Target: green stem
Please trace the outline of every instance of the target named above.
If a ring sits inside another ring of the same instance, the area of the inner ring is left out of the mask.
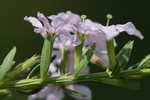
[[[93,80],[94,82],[94,79],[101,78],[107,78],[109,77],[108,73],[104,72],[100,72],[102,73],[96,73],[84,75],[78,76],[77,77],[71,76],[67,76],[55,77],[49,78],[42,83],[43,84],[49,84],[62,83],[72,81],[80,82],[81,81],[89,81]],[[25,87],[23,88],[30,86],[42,85],[41,84],[42,79],[27,79],[29,80],[14,81],[9,82],[5,83],[1,83],[0,86],[0,88],[20,88]]]
[[[62,61],[60,65],[60,70],[61,74],[64,74],[69,72],[70,62],[70,51],[68,50],[62,49],[63,60]]]
[[[74,60],[75,60],[74,66],[75,65],[74,69],[75,67],[75,71],[77,71],[80,61],[82,57],[81,58],[82,54],[82,44],[78,46],[75,48],[75,56],[74,54],[75,58]]]
[[[73,76],[75,75],[71,76],[69,76],[63,75],[65,76],[58,77],[46,78],[48,79],[43,82],[45,83],[41,83],[41,80],[43,79],[33,79],[23,80],[17,81],[13,81],[2,83],[0,83],[0,87],[1,89],[12,88],[28,88],[30,86],[38,86],[42,84],[46,85],[47,84],[51,84],[62,83],[74,81],[76,82],[87,81],[96,81],[102,79],[118,79],[116,78],[121,79],[117,77],[113,77],[108,74],[110,73],[104,72],[100,72],[98,73],[94,73],[85,75]],[[138,75],[150,75],[150,69],[145,69],[139,70],[137,69],[135,70],[136,69],[132,70],[123,71],[117,76],[121,77],[126,78],[130,77],[132,79],[136,79],[136,77],[131,77],[129,76]]]
[[[109,60],[110,69],[113,70],[116,64],[115,50],[114,43],[114,39],[110,40],[108,40],[107,43],[107,49]]]
[[[141,76],[142,75],[150,75],[150,69],[134,69],[130,70],[122,71],[118,76],[126,77],[130,76],[129,77],[133,75]]]

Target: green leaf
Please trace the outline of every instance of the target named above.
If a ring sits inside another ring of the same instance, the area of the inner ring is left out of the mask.
[[[117,63],[117,64],[113,70],[113,73],[111,74],[116,74],[121,71],[119,70],[122,69],[128,64],[131,54],[133,47],[134,41],[130,41],[126,44],[125,45],[120,51],[117,55],[116,57]]]
[[[11,96],[11,91],[7,89],[0,89],[0,96],[1,100],[5,100],[5,98],[9,96],[10,94]]]
[[[119,79],[98,79],[100,80],[96,80],[98,81],[105,84],[114,86],[119,87],[131,89],[135,90],[139,90],[141,87],[140,86],[140,82],[135,80],[131,80]]]
[[[24,72],[27,68],[29,68],[38,63],[39,63],[39,56],[34,56],[36,55],[33,56],[22,63],[16,66],[16,68],[12,71],[6,75],[5,81],[11,80],[17,77],[20,73]]]
[[[53,44],[54,40],[54,36],[47,36],[49,37],[45,38],[43,46],[41,55],[40,70],[40,75],[43,81],[44,80],[47,78],[49,66],[51,61],[52,56]]]
[[[30,78],[35,71],[40,67],[40,64],[37,65],[31,70],[26,79],[30,79]]]
[[[128,70],[136,69],[139,64],[140,63],[137,63],[129,67],[128,67],[127,71]]]
[[[75,75],[81,74],[79,73],[82,72],[87,66],[90,61],[91,57],[92,57],[95,50],[96,46],[94,43],[91,47],[92,48],[89,48],[85,54],[83,56],[76,69],[75,70]]]
[[[0,95],[9,94],[11,92],[7,89],[0,89]]]
[[[146,56],[139,64],[137,68],[150,68],[150,54]]]
[[[11,69],[15,62],[14,63],[14,59],[16,52],[16,47],[13,47],[13,48],[7,55],[4,59],[2,65],[1,63],[0,72],[0,80],[1,80],[6,76],[8,71]]]

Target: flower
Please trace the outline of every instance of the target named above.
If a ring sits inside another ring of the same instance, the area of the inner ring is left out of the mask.
[[[92,98],[90,89],[87,87],[82,85],[78,85],[73,82],[67,82],[64,87],[58,86],[60,85],[49,84],[39,91],[39,92],[28,97],[28,100],[47,99],[45,100],[62,100],[64,97],[64,92],[67,91],[68,91],[69,95],[74,98],[78,100],[91,100],[91,98]],[[53,55],[54,57],[55,55],[55,60],[54,58],[53,63],[50,64],[49,71],[51,74],[50,78],[51,77],[61,76],[60,70],[58,66],[61,64],[61,60],[66,58],[62,58],[62,55],[59,49],[55,48],[57,50],[54,50]],[[72,75],[74,72],[74,58],[73,51],[71,51],[69,55],[70,55],[70,65],[68,75]],[[82,75],[85,74],[89,73],[89,69],[87,66],[87,70],[86,68],[83,72],[81,72]],[[79,93],[79,95],[72,95],[75,93]]]
[[[63,12],[56,15],[52,15],[48,17],[51,21],[52,20],[51,24],[54,26],[58,26],[61,27],[59,26],[63,27],[66,31],[67,29],[67,33],[65,30],[64,34],[60,34],[60,35],[56,41],[54,45],[56,45],[56,47],[63,48],[73,50],[74,48],[74,47],[78,46],[81,42],[78,38],[76,33],[77,33],[76,29],[80,22],[82,21],[79,15],[75,14],[70,11],[66,11],[68,12]]]
[[[85,40],[85,46],[90,46],[94,43],[96,43],[96,52],[95,52],[97,56],[100,56],[98,57],[102,58],[103,62],[108,65],[109,63],[108,55],[107,54],[106,41],[111,40],[111,39],[116,37],[117,36],[122,32],[125,32],[129,34],[129,35],[133,35],[141,39],[143,39],[144,38],[142,34],[141,34],[139,30],[138,31],[132,22],[128,22],[128,23],[122,25],[120,24],[108,26],[103,26],[103,25],[92,21],[88,19],[87,19],[83,21],[78,28],[78,31],[82,33],[84,33],[88,36],[87,37]]]
[[[57,36],[55,43],[54,41],[54,47],[67,49],[69,50],[73,50],[76,46],[80,45],[81,41],[78,37],[78,34],[82,34],[86,35],[85,41],[84,42],[85,46],[91,46],[91,44],[96,43],[96,55],[102,58],[106,65],[109,61],[107,54],[106,41],[111,39],[114,38],[120,34],[120,33],[125,32],[130,35],[133,35],[141,39],[143,39],[144,38],[140,32],[140,31],[136,29],[136,28],[132,22],[128,22],[128,23],[122,25],[120,24],[115,25],[105,26],[99,23],[91,21],[90,19],[84,19],[83,21],[79,15],[75,14],[70,11],[66,11],[68,12],[63,12],[56,15],[52,15],[47,17],[51,20],[51,24],[49,21],[43,14],[38,12],[37,14],[37,18],[33,17],[25,17],[24,19],[29,22],[35,27],[34,31],[37,33],[39,33],[44,37],[48,35],[46,34],[50,34],[54,33],[58,35]]]
[[[41,90],[41,91],[35,94],[29,96],[28,99],[29,100],[36,100],[40,99],[51,100],[63,100],[64,96],[64,90],[61,88],[55,85],[50,84],[46,86]],[[87,87],[79,85],[67,85],[66,88],[70,93],[69,95],[78,100],[91,100],[91,91]],[[72,91],[82,94],[81,95],[81,96],[72,95],[71,92]]]
[[[29,96],[28,99],[29,100],[45,99],[48,100],[62,100],[64,96],[63,90],[55,85],[51,84],[50,84],[46,86],[41,90],[41,91],[35,94]]]
[[[37,18],[35,17],[24,17],[24,20],[29,22],[35,27],[34,30],[35,33],[39,33],[44,37],[45,37],[49,34],[53,34],[54,33],[58,35],[60,34],[69,33],[73,31],[72,26],[71,28],[71,24],[67,24],[63,23],[62,22],[61,20],[57,19],[56,20],[51,22],[51,24],[45,15],[39,12],[37,14]]]
[[[38,12],[37,15],[38,18],[34,17],[28,17],[26,16],[25,15],[24,20],[29,22],[35,27],[34,30],[35,33],[39,33],[40,34],[44,37],[45,37],[52,32],[50,31],[51,29],[51,27],[48,20],[43,14]]]
[[[111,40],[113,38],[117,36],[122,32],[126,32],[130,35],[133,35],[139,37],[141,39],[143,39],[143,37],[140,32],[136,29],[132,22],[128,22],[128,23],[122,25],[120,24],[108,26],[104,26],[101,24],[94,22],[89,19],[86,19],[82,20],[79,15],[73,13],[69,11],[65,12],[67,13],[60,13],[56,15],[49,16],[49,19],[51,19],[53,24],[62,25],[64,25],[71,26],[67,28],[70,28],[71,32],[76,33],[84,34],[88,37],[85,40],[85,46],[89,45],[89,46],[94,43],[96,43],[96,55],[97,55],[102,58],[105,63],[108,64],[109,61],[108,60],[107,52],[106,43],[107,40]],[[61,37],[65,42],[66,43],[62,42],[63,43],[67,45],[60,46],[63,47],[70,46],[69,48],[72,48],[75,42],[75,46],[74,47],[80,44],[78,39],[75,39],[79,42],[69,41],[65,41],[67,39],[63,39],[61,35]],[[71,40],[73,40],[76,38],[72,39],[71,36],[69,36]],[[71,46],[69,45],[68,44],[72,44]],[[61,42],[57,42],[60,43],[61,43]],[[59,40],[61,40],[60,38]]]
[[[35,28],[34,27],[34,32],[41,34],[44,38],[45,37],[50,34],[54,34],[55,33],[57,35],[56,40],[54,43],[54,44],[57,48],[59,46],[61,49],[62,47],[66,49],[72,49],[76,46],[80,44],[80,40],[75,36],[77,35],[73,35],[71,34],[73,31],[73,26],[79,22],[80,21],[80,17],[79,16],[72,13],[68,11],[69,12],[63,13],[59,13],[61,14],[55,15],[50,16],[48,17],[52,20],[51,24],[45,15],[39,12],[37,14],[37,18],[35,17],[24,17],[24,20],[30,22]]]
[[[120,33],[125,32],[129,35],[132,35],[142,39],[144,38],[140,31],[136,29],[136,28],[132,22],[129,22],[125,24],[119,24],[115,25],[105,26],[99,23],[93,21],[89,19],[82,19],[79,15],[75,14],[70,11],[66,11],[68,12],[63,12],[56,15],[53,15],[46,17],[42,13],[38,12],[37,14],[37,18],[35,17],[27,17],[27,16],[23,19],[29,22],[35,27],[34,30],[35,32],[40,34],[44,37],[45,37],[50,34],[56,34],[57,36],[54,42],[54,48],[58,50],[53,50],[53,55],[57,56],[56,57],[52,63],[50,64],[49,71],[52,75],[49,77],[61,76],[59,65],[60,65],[63,58],[63,55],[61,51],[62,49],[70,51],[69,55],[70,59],[69,72],[65,74],[70,75],[74,74],[74,51],[76,46],[80,45],[82,40],[80,40],[78,36],[81,34],[85,35],[84,46],[85,48],[90,46],[94,43],[96,43],[96,48],[95,55],[100,57],[103,61],[105,64],[109,65],[109,59],[107,53],[107,41],[108,41],[114,38],[120,34]],[[42,89],[36,94],[30,95],[29,100],[41,99],[52,100],[62,100],[64,96],[64,91],[66,90],[71,92],[72,91],[77,92],[82,95],[76,95],[68,94],[75,98],[79,100],[91,100],[91,92],[89,88],[69,82],[70,83],[65,83],[65,86],[63,87],[52,84],[49,84]],[[86,74],[90,71],[88,67],[84,71],[79,74]],[[50,23],[48,19],[52,20],[51,21]]]

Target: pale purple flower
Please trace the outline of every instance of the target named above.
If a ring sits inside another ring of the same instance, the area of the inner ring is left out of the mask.
[[[28,97],[28,100],[36,100],[40,99],[51,100],[63,100],[65,91],[68,90],[69,92],[69,94],[67,95],[69,95],[77,100],[91,100],[92,98],[92,94],[89,88],[85,86],[75,84],[74,82],[67,82],[63,88],[61,86],[53,84],[49,84],[39,91],[39,92]],[[56,56],[55,60],[50,64],[49,71],[51,74],[50,78],[51,77],[54,77],[61,76],[60,70],[59,67],[60,64],[62,59],[66,59],[64,58],[62,58],[62,52],[61,54],[60,50],[54,50],[53,55],[54,56]],[[71,51],[70,54],[70,69],[68,73],[68,75],[72,75],[74,72],[74,51]],[[81,73],[82,75],[85,74],[89,73],[89,69],[88,67],[82,72]],[[69,91],[71,91],[81,94],[79,95],[74,95]],[[65,89],[65,90],[63,89],[64,87]]]
[[[105,64],[109,65],[109,59],[107,53],[106,43],[107,41],[112,39],[119,35],[120,33],[125,32],[130,35],[133,35],[141,39],[143,39],[144,38],[140,32],[140,31],[136,29],[136,28],[131,21],[127,23],[122,25],[120,24],[108,26],[104,26],[98,23],[94,22],[89,19],[86,19],[82,20],[79,15],[73,13],[69,11],[61,13],[55,15],[50,16],[47,18],[51,19],[51,24],[49,21],[43,14],[39,13],[37,14],[37,18],[33,17],[26,17],[24,18],[25,20],[30,22],[35,28],[35,33],[39,33],[43,36],[46,36],[47,34],[56,33],[57,35],[56,39],[54,43],[54,48],[58,48],[58,51],[52,53],[56,55],[56,59],[51,64],[49,68],[49,72],[52,73],[50,77],[54,77],[59,76],[61,75],[59,67],[63,58],[61,50],[69,50],[70,52],[70,61],[69,72],[65,74],[70,75],[74,74],[74,50],[76,46],[80,45],[81,41],[78,39],[77,34],[84,34],[86,37],[84,41],[84,46],[85,48],[92,45],[94,43],[96,43],[96,48],[95,55],[100,57],[103,61]],[[29,100],[41,99],[52,100],[62,100],[64,96],[64,92],[65,90],[59,86],[53,84],[49,84],[37,94],[34,94],[29,97]],[[65,87],[63,88],[73,91],[77,92],[81,94],[81,96],[76,96],[70,95],[73,97],[77,99],[78,100],[91,100],[91,93],[90,89],[84,86],[77,85],[72,82],[68,82],[70,83],[65,83]],[[88,67],[82,72],[79,74],[85,74],[89,73],[89,69]]]
[[[103,62],[105,62],[105,64],[108,64],[108,59],[106,47],[106,37],[105,33],[101,32],[100,29],[102,27],[103,27],[101,24],[90,21],[92,20],[87,19],[83,21],[82,21],[78,27],[77,26],[77,31],[82,34],[85,34],[86,36],[86,38],[84,42],[85,47],[90,46],[94,43],[96,43],[96,49],[95,54],[100,57],[102,58]]]
[[[50,100],[62,100],[64,97],[63,89],[62,89],[55,85],[51,84],[48,85],[44,87],[44,88],[40,90],[41,91],[37,93],[29,96],[28,99],[29,100],[37,100],[41,99]]]
[[[54,42],[54,47],[68,49],[68,50],[72,50],[81,43],[80,41],[74,33],[76,33],[76,28],[79,24],[81,21],[81,19],[79,15],[75,14],[70,11],[66,11],[68,12],[63,12],[56,15],[49,16],[48,18],[52,20],[51,23],[54,27],[55,26],[63,28],[62,27],[66,30],[68,30],[66,31],[68,32],[64,31],[64,34],[60,34],[58,38],[57,37],[55,44]],[[74,34],[71,34],[72,33]]]
[[[134,25],[130,22],[127,23],[122,25],[120,24],[108,26],[104,26],[98,23],[94,22],[90,21],[92,20],[87,19],[80,23],[80,24],[77,29],[81,33],[83,33],[87,35],[87,38],[85,40],[85,46],[90,46],[94,43],[96,43],[96,52],[95,52],[97,56],[100,56],[98,57],[102,58],[103,62],[108,65],[109,64],[109,60],[107,54],[106,41],[116,37],[117,36],[122,32],[126,32],[130,35],[133,35],[141,39],[143,39],[144,38],[142,34],[136,29]]]
[[[82,21],[78,27],[78,31],[81,33],[90,34],[88,35],[95,33],[95,32],[99,32],[101,34],[105,34],[107,40],[109,40],[116,37],[117,36],[122,32],[125,32],[130,35],[133,35],[141,39],[145,38],[143,36],[137,28],[136,30],[136,28],[132,22],[128,22],[128,23],[122,25],[122,24],[113,25],[109,26],[104,26],[98,23],[94,22],[90,21],[92,20],[87,19],[83,21],[83,23]]]
[[[54,34],[54,33],[58,35],[61,34],[73,32],[73,28],[71,24],[62,23],[62,21],[56,18],[56,20],[55,20],[50,23],[48,19],[47,18],[47,17],[43,16],[45,15],[39,12],[37,14],[37,18],[35,17],[24,17],[24,20],[30,22],[35,28],[34,27],[34,32],[39,33],[44,37],[48,35],[49,34]]]
[[[28,99],[29,100],[37,100],[41,99],[48,100],[63,100],[64,96],[64,90],[60,87],[52,84],[48,84],[50,85],[45,86],[41,91],[35,94],[29,96]],[[71,92],[69,95],[76,99],[77,100],[92,100],[91,93],[90,89],[84,86],[80,85],[66,85],[66,87],[64,87],[68,90],[69,90],[79,93],[81,96],[72,95]]]
[[[54,48],[55,46],[58,47],[59,45],[59,48],[72,49],[76,46],[78,46],[80,44],[80,40],[75,36],[77,35],[71,35],[71,31],[72,33],[74,29],[73,28],[74,24],[76,24],[81,20],[79,16],[72,13],[68,11],[69,12],[63,13],[61,13],[57,15],[53,15],[48,18],[51,18],[52,22],[50,23],[48,19],[44,16],[45,15],[39,12],[37,14],[37,18],[33,17],[27,17],[27,16],[23,19],[29,22],[35,27],[34,30],[36,33],[40,33],[43,37],[45,37],[49,34],[53,34],[55,33],[57,35],[56,40],[54,43]]]
[[[127,32],[129,35],[133,35],[138,37],[141,39],[143,39],[143,37],[141,34],[135,27],[131,22],[129,22],[123,25],[119,24],[118,25],[104,26],[98,23],[94,22],[89,19],[86,19],[82,20],[79,15],[73,13],[69,11],[61,13],[60,13],[57,15],[48,16],[50,17],[48,18],[52,20],[52,24],[58,26],[65,25],[63,26],[68,26],[69,29],[66,30],[70,30],[69,32],[77,33],[81,33],[87,35],[87,37],[85,40],[85,45],[89,45],[89,46],[94,43],[96,43],[96,55],[97,55],[102,58],[105,63],[108,64],[109,61],[108,60],[106,46],[106,41],[111,39],[119,35],[119,33],[123,32]],[[68,48],[72,49],[76,46],[80,44],[80,41],[76,38],[76,34],[73,36],[69,36],[67,37],[63,35],[59,38],[61,39],[57,39],[56,45],[60,47],[61,48]]]
[[[49,34],[53,32],[50,32],[51,28],[51,27],[48,20],[43,14],[38,12],[37,15],[38,18],[34,17],[26,17],[28,16],[24,17],[24,20],[29,22],[35,27],[34,30],[35,33],[39,33],[40,34],[44,37],[45,37]]]
[[[66,13],[63,12],[56,15],[52,15],[48,17],[51,21],[51,23],[52,25],[57,27],[64,28],[64,30],[69,31],[70,34],[70,32],[75,33],[75,28],[77,27],[75,27],[81,20],[80,16],[77,15],[69,11],[65,12]]]

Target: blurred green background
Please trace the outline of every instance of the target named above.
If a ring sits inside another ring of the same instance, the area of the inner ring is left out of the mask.
[[[42,45],[42,38],[34,33],[32,28],[30,24],[29,24],[23,20],[24,16],[35,16],[38,11],[42,12],[46,15],[56,14],[63,11],[70,10],[75,13],[81,14],[85,14],[91,19],[100,23],[105,24],[106,22],[106,14],[109,13],[113,14],[113,19],[110,24],[115,24],[119,23],[123,24],[129,21],[133,21],[137,28],[142,32],[145,37],[142,41],[134,37],[128,36],[126,34],[122,34],[116,38],[119,45],[119,48],[123,46],[129,39],[134,39],[135,43],[134,50],[132,55],[131,64],[135,63],[141,59],[147,54],[150,53],[150,26],[149,19],[150,21],[150,15],[149,11],[150,9],[150,5],[149,0],[1,0],[0,3],[0,45],[0,60],[1,62],[5,55],[13,46],[17,46],[17,53],[16,62],[20,62],[31,56],[36,53],[40,52]],[[93,100],[148,100],[150,99],[149,94],[150,96],[150,80],[146,80],[142,81],[142,89],[138,91],[129,90],[105,85],[97,83],[92,83],[88,82],[87,85],[89,85],[92,90],[93,96]],[[8,97],[8,100],[26,100],[25,95],[17,94],[12,96]],[[66,98],[66,100],[70,100],[72,99]]]

